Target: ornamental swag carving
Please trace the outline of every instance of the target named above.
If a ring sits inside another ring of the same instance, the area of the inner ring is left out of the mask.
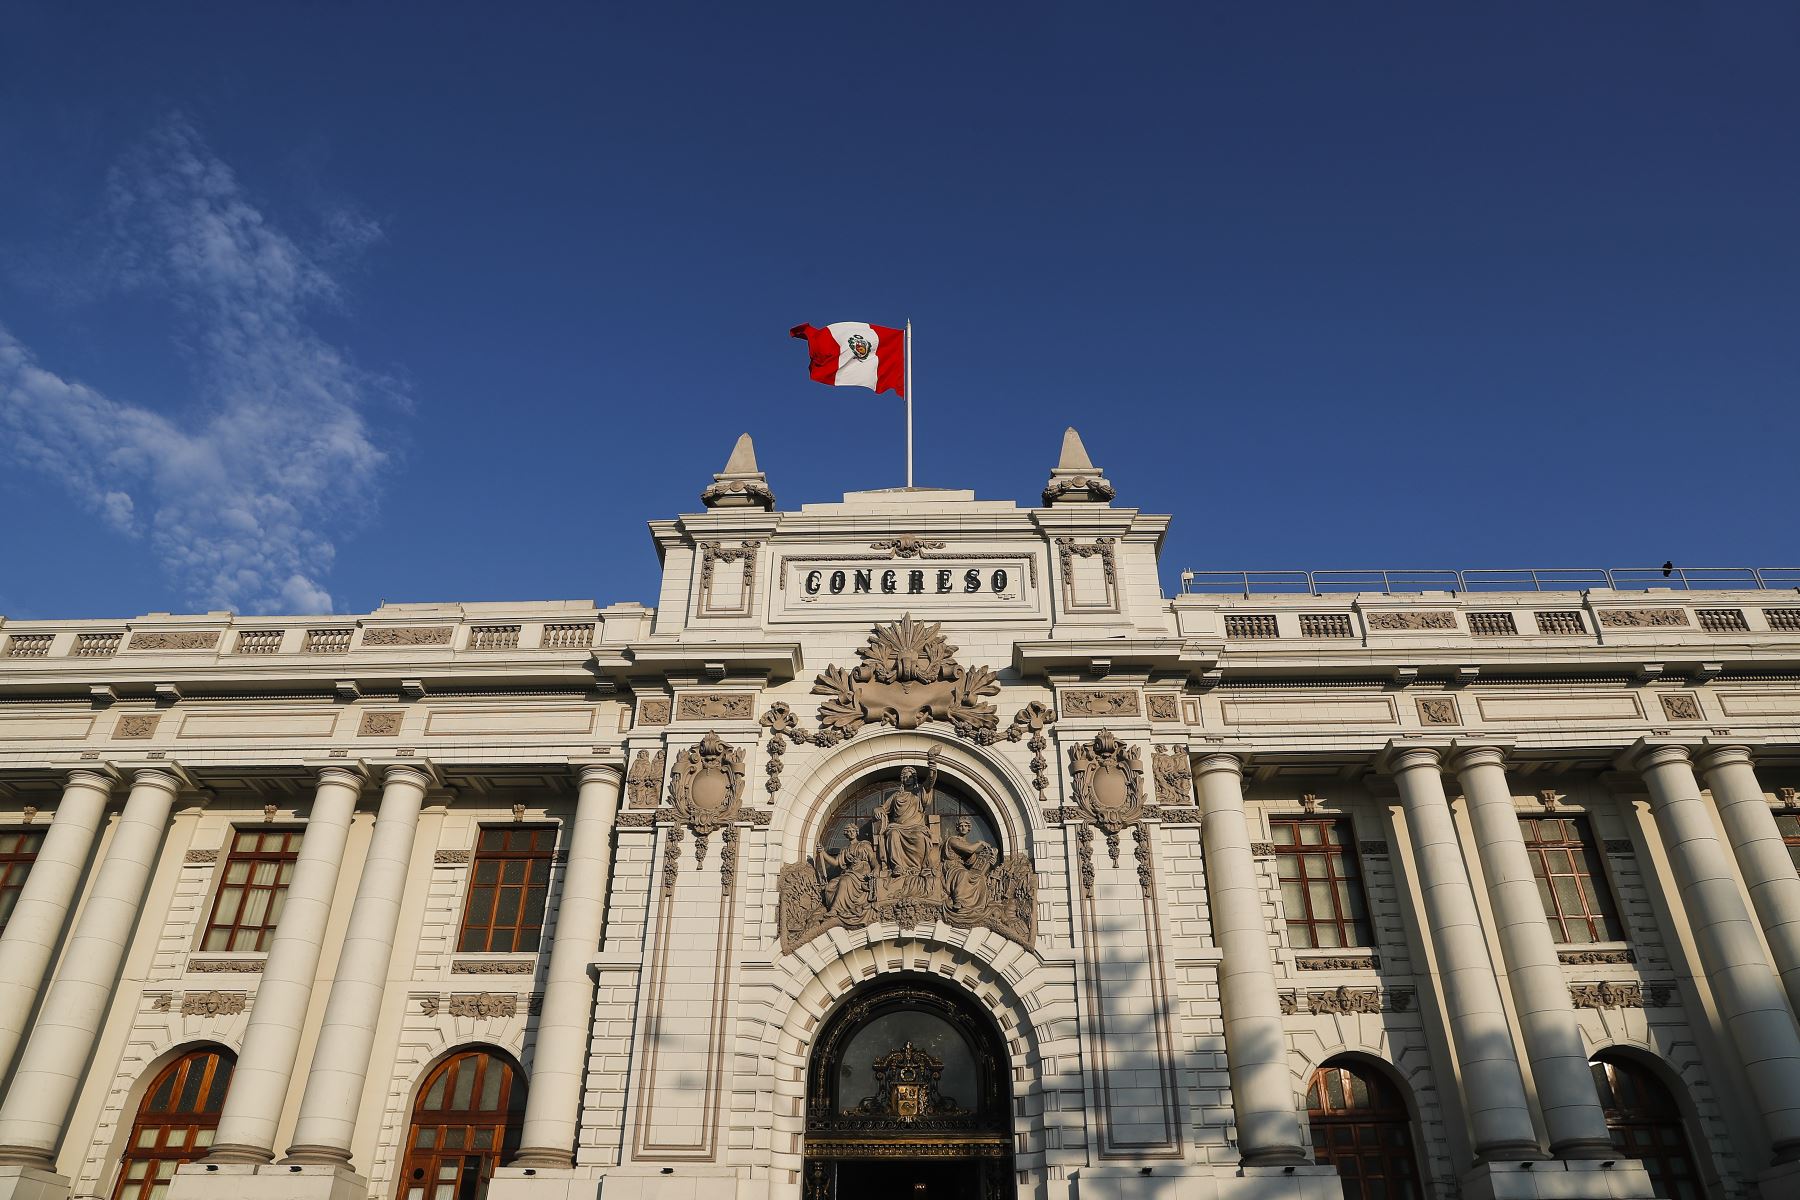
[[[684,750],[678,757],[670,779],[671,805],[678,819],[696,835],[695,864],[703,864],[709,834],[737,820],[741,805],[744,764],[743,751],[722,741],[715,732],[709,731],[699,743]]]
[[[956,647],[947,643],[938,624],[923,624],[906,615],[898,622],[875,626],[866,646],[856,651],[862,663],[849,671],[832,664],[815,679],[811,694],[828,697],[819,707],[819,739],[827,744],[854,736],[866,724],[887,724],[902,730],[916,729],[928,720],[948,721],[959,735],[985,744],[996,739],[998,726],[997,708],[982,698],[997,695],[1001,688],[995,672],[985,666],[965,667],[955,661]]]
[[[953,836],[942,835],[933,821],[938,752],[929,752],[923,777],[914,766],[903,767],[899,790],[886,800],[871,821],[848,821],[842,850],[823,846],[804,861],[785,865],[778,876],[779,922],[784,953],[791,953],[823,931],[836,927],[858,929],[882,920],[912,926],[940,921],[962,929],[982,924],[1029,948],[1035,942],[1036,876],[1029,857],[1019,852],[1001,858],[998,848],[973,836],[972,824],[964,817]]]

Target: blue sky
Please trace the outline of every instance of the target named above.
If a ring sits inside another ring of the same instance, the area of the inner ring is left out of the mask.
[[[366,610],[384,600],[653,599],[656,562],[643,521],[685,511],[746,429],[784,507],[902,482],[901,409],[893,397],[811,384],[791,324],[915,321],[919,482],[1032,502],[1071,422],[1128,504],[1177,516],[1164,556],[1168,586],[1178,568],[1797,564],[1795,442],[1800,430],[1800,10],[1790,5],[1227,6],[119,5],[0,4],[0,612],[15,618],[133,615],[152,610]]]

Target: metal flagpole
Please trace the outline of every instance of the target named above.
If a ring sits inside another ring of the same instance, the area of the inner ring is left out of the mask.
[[[906,488],[911,489],[914,484],[913,461],[913,411],[912,407],[913,393],[912,365],[913,333],[909,318],[905,323],[904,338],[905,355],[904,372],[904,380],[906,412]]]

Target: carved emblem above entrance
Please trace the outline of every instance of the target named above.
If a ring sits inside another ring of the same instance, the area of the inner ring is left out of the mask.
[[[866,724],[886,724],[909,731],[929,720],[947,721],[961,736],[983,743],[995,740],[998,727],[997,708],[983,699],[1001,691],[995,672],[985,666],[965,667],[955,661],[956,647],[945,642],[940,625],[915,622],[909,614],[897,622],[876,626],[866,646],[857,651],[861,664],[850,670],[831,665],[815,679],[812,694],[828,697],[819,707],[820,736],[833,742],[854,736]]]

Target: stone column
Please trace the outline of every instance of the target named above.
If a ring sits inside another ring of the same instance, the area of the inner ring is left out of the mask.
[[[294,1138],[284,1162],[349,1167],[354,1130],[372,1052],[377,1015],[381,1006],[423,798],[432,781],[425,771],[407,764],[386,768],[383,793],[304,1093]]]
[[[530,1076],[521,1147],[510,1165],[543,1168],[572,1168],[580,1114],[581,1084],[587,1057],[595,988],[591,965],[603,932],[605,898],[610,880],[612,827],[618,810],[623,771],[611,763],[585,766],[580,771],[580,789],[569,845]]]
[[[1306,1153],[1275,980],[1274,964],[1262,911],[1244,809],[1240,759],[1228,754],[1207,754],[1197,762],[1194,775],[1202,808],[1202,840],[1213,937],[1221,952],[1219,976],[1228,1069],[1242,1162],[1249,1166],[1297,1164],[1312,1161]]]
[[[1716,998],[1721,1021],[1735,1047],[1755,1101],[1767,1126],[1776,1163],[1800,1161],[1800,1034],[1778,978],[1769,965],[1700,792],[1687,749],[1677,744],[1643,744],[1626,757],[1641,772],[1649,791],[1652,812],[1672,868],[1679,906],[1686,911],[1706,978]]]
[[[76,894],[116,776],[109,768],[76,770],[69,774],[60,800],[0,940],[0,1077],[4,1076],[23,1038],[71,905]]]
[[[111,1001],[113,990],[141,909],[181,782],[171,770],[150,769],[138,771],[55,978],[50,986],[0,1110],[0,1161],[53,1170],[53,1160]]]
[[[1494,966],[1489,958],[1467,870],[1442,782],[1438,751],[1428,747],[1397,745],[1390,748],[1384,766],[1393,773],[1405,812],[1419,877],[1419,893],[1436,956],[1455,1055],[1460,1068],[1462,1094],[1472,1127],[1475,1155],[1482,1161],[1513,1160],[1543,1157],[1532,1121]]]
[[[1800,877],[1753,769],[1749,750],[1740,746],[1720,746],[1703,755],[1699,764],[1750,894],[1752,902],[1793,1010],[1800,1015]]]
[[[1611,1158],[1616,1156],[1593,1081],[1576,1013],[1529,859],[1503,765],[1503,752],[1494,746],[1462,748],[1454,761],[1468,805],[1526,1050],[1531,1063],[1554,1157]]]
[[[205,1162],[266,1163],[272,1161],[277,1125],[288,1092],[353,814],[363,783],[363,773],[350,767],[330,766],[322,769],[275,934],[266,958],[242,1046],[221,1113],[214,1144]]]

